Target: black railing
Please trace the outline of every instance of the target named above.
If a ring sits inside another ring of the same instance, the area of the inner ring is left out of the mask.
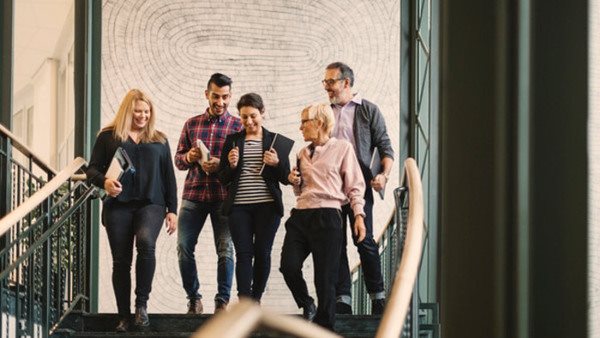
[[[406,234],[406,214],[408,210],[406,195],[407,189],[404,187],[400,187],[394,190],[394,195],[396,202],[396,210],[390,220],[378,241],[381,260],[384,285],[391,285],[393,281],[401,256],[401,252]],[[352,288],[353,314],[371,314],[371,302],[364,282],[364,278],[362,266],[358,265],[352,272]]]
[[[0,337],[48,337],[59,322],[72,310],[88,311],[90,290],[90,259],[93,253],[89,252],[91,199],[96,189],[86,185],[84,181],[73,179],[86,162],[80,158],[76,159],[62,171],[58,173],[47,165],[21,143],[6,129],[0,125],[0,191],[4,197],[1,202],[4,216],[0,220]]]
[[[88,311],[90,290],[89,271],[89,261],[91,254],[88,250],[90,205],[92,196],[97,189],[88,186],[82,181],[73,181],[69,178],[85,161],[79,158],[17,209],[0,220],[0,232],[5,239],[4,246],[0,251],[0,306],[2,318],[0,322],[0,336],[33,337],[48,337],[60,320],[73,309]],[[28,209],[28,213],[22,212],[24,208]]]
[[[1,202],[5,204],[4,208],[7,212],[16,208],[56,175],[56,171],[37,156],[25,145],[16,138],[11,132],[0,124],[0,172],[2,175],[0,182],[4,182],[2,189],[5,189],[3,196],[7,196],[6,200]]]
[[[385,229],[378,242],[381,260],[384,285],[390,287],[393,283],[401,259],[407,232],[407,226],[409,206],[409,191],[407,187],[403,186],[394,190],[395,206],[394,214]],[[439,311],[437,303],[424,303],[419,300],[418,288],[414,288],[412,300],[406,316],[401,335],[402,338],[415,338],[425,335],[429,337],[439,337]],[[352,297],[354,314],[371,314],[371,302],[364,281],[362,266],[358,265],[352,272]],[[418,285],[418,277],[414,285]]]

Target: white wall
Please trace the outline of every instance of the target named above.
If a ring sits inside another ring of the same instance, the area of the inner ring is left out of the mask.
[[[589,218],[589,244],[588,264],[589,278],[589,312],[588,317],[589,337],[600,337],[600,300],[600,132],[600,87],[600,2],[590,0],[589,18],[589,110],[588,134],[589,186],[588,214]]]
[[[399,120],[400,44],[400,9],[398,0],[259,0],[187,1],[153,0],[143,1],[103,0],[102,95],[102,125],[111,121],[122,98],[129,89],[138,88],[148,93],[157,105],[158,128],[167,133],[174,152],[184,120],[207,108],[203,93],[209,76],[215,72],[225,73],[233,78],[232,112],[236,115],[235,104],[242,94],[252,91],[259,93],[264,98],[267,111],[266,127],[294,138],[296,142],[293,154],[303,145],[298,129],[300,109],[315,101],[328,101],[321,83],[326,65],[335,61],[347,62],[354,70],[356,77],[355,89],[368,99],[378,104],[384,113],[394,148],[398,149]],[[184,312],[186,301],[179,274],[176,250],[176,236],[169,237],[163,232],[157,246],[158,264],[149,306],[149,312]],[[263,301],[263,306],[284,313],[298,312],[278,269],[284,230],[283,224],[288,216],[287,211],[274,244],[271,275]],[[216,263],[211,228],[207,223],[196,250],[206,311],[212,311],[212,300],[216,290]],[[116,308],[110,280],[110,255],[104,230],[102,232],[100,286],[100,308],[100,312],[115,312]],[[398,185],[398,168],[393,173],[385,202],[377,200],[375,213],[376,233],[392,214],[393,206],[392,189]],[[290,189],[284,188],[285,207],[288,212],[295,201]],[[312,262],[307,259],[306,270],[307,278],[312,289]],[[186,173],[178,171],[179,196]],[[352,262],[356,262],[356,249],[351,245]],[[234,285],[232,299],[237,299]]]

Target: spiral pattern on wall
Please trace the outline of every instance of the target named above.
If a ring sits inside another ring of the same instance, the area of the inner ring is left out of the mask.
[[[265,126],[271,130],[282,133],[296,140],[293,154],[304,145],[298,130],[300,110],[309,103],[327,101],[327,96],[320,82],[327,64],[336,61],[346,62],[354,69],[356,81],[354,88],[364,97],[378,104],[386,118],[388,130],[395,149],[398,150],[400,65],[400,2],[396,0],[234,0],[208,1],[177,0],[104,0],[102,12],[102,125],[108,123],[114,115],[125,93],[132,88],[138,88],[150,95],[156,105],[158,128],[167,134],[173,153],[185,120],[207,108],[204,93],[208,79],[213,72],[221,72],[233,78],[231,112],[237,116],[235,105],[241,94],[254,91],[263,97],[267,111]],[[157,269],[149,308],[149,312],[184,312],[186,300],[180,281],[175,238],[162,233],[157,244]],[[212,311],[212,296],[216,291],[216,259],[210,224],[207,220],[196,251],[206,311]],[[272,270],[263,305],[281,312],[298,312],[278,270],[286,213],[273,247]],[[107,295],[100,302],[100,311],[115,311],[110,281],[110,255],[106,239],[102,232],[101,294]],[[375,222],[377,229],[387,221],[394,206],[390,188],[385,201],[377,201],[375,207]],[[290,189],[283,187],[286,210],[291,209],[295,200]],[[185,176],[185,172],[177,172],[180,195]],[[398,169],[392,175],[392,182],[398,182]],[[356,250],[351,244],[348,252],[355,256]],[[235,285],[232,291],[232,300],[236,298]],[[312,274],[311,267],[306,273],[308,279]]]

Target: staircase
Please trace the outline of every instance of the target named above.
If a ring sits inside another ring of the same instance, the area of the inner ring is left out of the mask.
[[[115,314],[86,314],[79,312],[73,312],[65,319],[51,337],[59,338],[70,337],[132,337],[170,338],[183,337],[190,337],[196,329],[205,323],[213,315],[155,314],[150,314],[150,326],[142,330],[133,328],[128,333],[116,333],[114,329],[119,317]],[[336,322],[336,332],[344,337],[353,338],[370,338],[374,336],[380,320],[380,316],[362,315],[338,315]],[[258,338],[274,338],[293,337],[264,328],[259,328],[249,337]]]

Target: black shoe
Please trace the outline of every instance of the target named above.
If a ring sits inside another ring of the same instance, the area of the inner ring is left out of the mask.
[[[136,307],[134,325],[144,327],[149,326],[149,320],[146,307],[144,306],[139,306],[141,307]]]
[[[336,314],[352,314],[352,306],[349,304],[342,302],[336,302]]]
[[[309,305],[305,305],[303,308],[303,317],[307,320],[312,322],[314,318],[316,315],[317,309],[313,301]]]
[[[372,304],[371,313],[374,315],[379,315],[383,314],[385,306],[385,299],[374,299],[372,300]]]
[[[121,318],[118,323],[115,330],[118,332],[127,332],[129,328],[129,320],[126,318]]]

